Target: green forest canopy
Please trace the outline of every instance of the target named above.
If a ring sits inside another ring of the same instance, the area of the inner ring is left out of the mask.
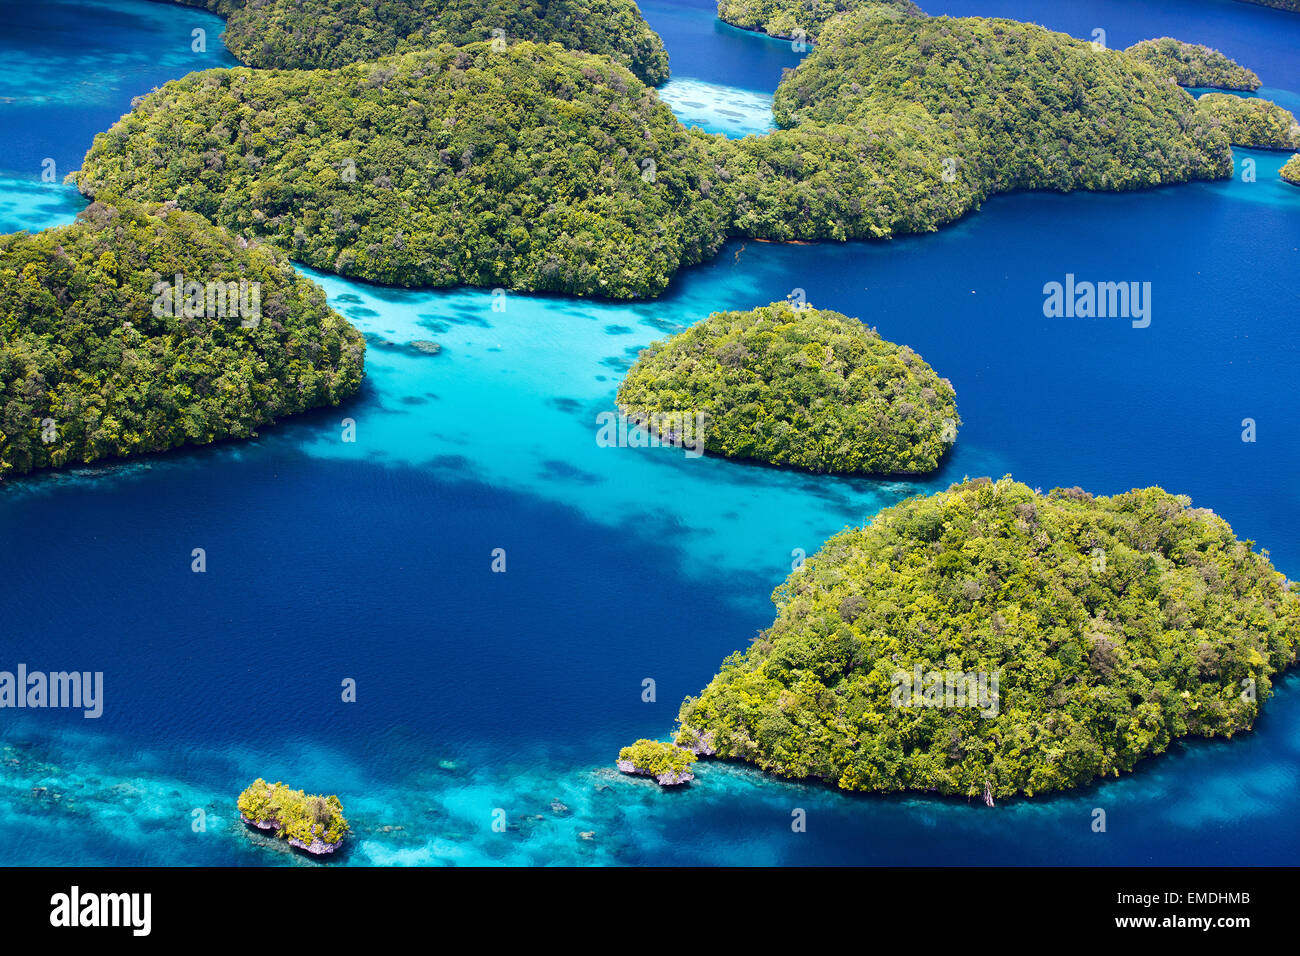
[[[887,342],[857,319],[835,312],[781,302],[749,311],[717,312],[673,337],[650,344],[618,388],[618,405],[631,417],[644,420],[663,413],[705,414],[705,450],[720,455],[806,469],[817,472],[911,474],[933,471],[955,439],[958,420],[953,387],[910,348]]]
[[[264,779],[260,778],[243,791],[237,799],[237,807],[244,818],[255,823],[276,822],[277,836],[297,840],[310,847],[317,837],[330,844],[338,844],[350,829],[348,821],[344,818],[341,803],[337,795],[308,795],[302,790],[293,790],[283,783],[268,784]]]
[[[764,32],[774,37],[815,41],[823,25],[835,15],[848,11],[863,11],[874,17],[890,18],[925,15],[913,0],[717,0],[717,16],[726,23],[746,29]]]
[[[1263,98],[1237,96],[1229,93],[1206,93],[1200,97],[1197,103],[1198,110],[1212,122],[1220,127],[1233,145],[1251,148],[1300,150],[1300,127],[1293,113]]]
[[[171,208],[93,203],[71,225],[32,233],[0,235],[0,477],[52,466],[81,463],[251,435],[255,429],[285,415],[341,401],[359,390],[365,348],[360,334],[327,306],[323,290],[296,272],[283,254],[272,247],[243,241],[194,214]],[[157,284],[175,285],[178,274],[199,287],[199,314],[188,316]]]
[[[481,285],[619,298],[658,295],[678,268],[711,256],[728,235],[784,241],[871,238],[934,230],[976,208],[992,193],[1013,189],[1118,190],[1232,175],[1229,140],[1189,95],[1143,62],[1036,26],[1007,20],[931,18],[875,19],[861,10],[831,19],[817,47],[776,90],[775,113],[782,130],[737,140],[685,130],[655,93],[608,59],[520,41],[499,52],[486,43],[424,51],[325,71],[208,70],[169,83],[95,140],[77,182],[87,196],[177,202],[235,231],[276,242],[302,263],[343,275],[405,286]]]
[[[203,7],[228,18],[224,38],[227,48],[245,64],[259,68],[336,68],[346,64],[448,43],[459,45],[494,39],[557,42],[570,49],[608,55],[649,84],[657,85],[669,79],[668,57],[658,34],[647,24],[633,0],[549,0],[533,4],[490,0],[253,0],[175,0],[187,5]]]
[[[1255,91],[1262,85],[1259,77],[1252,71],[1238,64],[1223,54],[1206,46],[1183,42],[1169,37],[1140,41],[1126,50],[1128,54],[1147,63],[1182,86],[1248,91]]]
[[[872,22],[853,12],[829,22],[821,43],[777,89],[773,108],[781,127],[841,124],[867,131],[883,117],[918,110],[947,134],[943,140],[923,144],[957,159],[958,178],[974,180],[977,193],[1015,189],[1128,189],[1231,174],[1231,156],[1226,141],[1198,121],[1194,99],[1124,52],[1103,49],[1032,24],[1002,19],[941,17]]]
[[[662,775],[679,776],[688,773],[697,758],[694,753],[676,745],[660,741],[642,738],[620,750],[618,760],[632,765],[631,772],[658,777]]]
[[[722,245],[727,214],[710,195],[709,138],[686,131],[652,90],[607,58],[521,41],[497,52],[489,42],[417,52],[329,71],[206,70],[167,84],[95,141],[77,182],[86,195],[171,198],[231,229],[276,242],[311,267],[399,286],[477,285],[622,298],[660,293],[679,266],[699,262]]]
[[[1278,672],[1295,664],[1300,633],[1300,593],[1216,515],[1155,487],[1096,499],[1079,488],[1040,494],[1006,477],[994,483],[984,477],[883,510],[867,526],[840,532],[774,592],[778,618],[745,652],[731,655],[704,691],[681,706],[679,743],[792,778],[820,778],[852,791],[920,790],[965,796],[1043,793],[1117,775],[1184,736],[1231,736],[1252,726]],[[998,675],[996,706],[961,706],[959,697],[913,701],[908,674],[943,675]]]
[[[1283,179],[1296,185],[1300,185],[1300,153],[1289,158],[1280,170],[1280,174]]]

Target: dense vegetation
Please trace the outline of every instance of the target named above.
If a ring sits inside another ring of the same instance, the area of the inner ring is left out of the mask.
[[[833,311],[794,307],[784,302],[744,312],[719,312],[673,337],[650,344],[618,388],[618,405],[631,417],[652,421],[659,413],[705,413],[705,449],[716,454],[824,472],[915,473],[933,471],[954,440],[958,421],[953,388],[910,348],[888,342],[858,320]]]
[[[498,53],[487,43],[418,52],[328,71],[207,70],[167,84],[95,141],[78,178],[86,195],[174,200],[231,229],[276,242],[307,266],[400,286],[478,285],[623,298],[660,293],[678,267],[703,260],[724,241],[727,213],[710,194],[709,137],[686,132],[654,92],[609,59],[521,41]]]
[[[1225,93],[1207,93],[1200,97],[1197,104],[1199,111],[1222,129],[1233,145],[1244,147],[1293,150],[1300,149],[1300,126],[1292,113],[1268,100],[1252,97],[1248,98]]]
[[[639,739],[634,744],[621,748],[617,764],[620,770],[626,773],[654,776],[661,784],[669,785],[689,782],[694,776],[689,772],[697,757],[694,752],[669,743],[647,739]]]
[[[1097,777],[1117,775],[1184,735],[1229,736],[1251,727],[1276,673],[1295,663],[1300,635],[1300,593],[1219,518],[1155,487],[1100,499],[1074,488],[1041,495],[1007,478],[992,483],[985,477],[885,509],[866,527],[842,531],[774,592],[778,618],[744,654],[733,654],[704,691],[681,706],[679,743],[693,747],[704,739],[719,756],[747,761],[783,776],[824,778],[847,790],[929,790],[965,796],[1031,794],[1085,784]],[[998,675],[996,707],[982,709],[941,699],[917,702],[895,692],[917,673]]]
[[[71,225],[44,231],[0,236],[0,476],[247,435],[276,418],[318,406],[336,404],[359,389],[365,351],[361,336],[328,306],[322,289],[294,271],[281,252],[231,236],[194,214],[169,208],[93,203]],[[174,283],[177,273],[204,286],[201,314],[187,318],[188,309],[159,309],[157,282]],[[257,315],[233,314],[237,293],[208,311],[217,291],[205,284],[242,281]]]
[[[815,49],[777,89],[774,110],[781,127],[844,124],[868,141],[883,118],[906,117],[913,123],[934,123],[915,145],[936,168],[945,156],[957,160],[957,180],[971,182],[975,196],[1011,189],[1126,189],[1232,174],[1228,143],[1197,117],[1194,99],[1121,51],[1097,50],[1090,44],[1029,24],[993,18],[920,18],[869,23],[858,13],[832,19]]]
[[[1231,151],[1226,137],[1196,111],[1194,99],[1121,51],[1107,51],[1036,26],[1007,20],[931,18],[873,19],[867,10],[832,18],[812,53],[777,88],[774,110],[781,129],[766,137],[748,137],[731,144],[724,168],[736,233],[772,240],[873,238],[933,230],[975,208],[990,194],[1013,189],[1118,190],[1232,175]]]
[[[886,238],[892,235],[933,231],[978,206],[985,195],[976,179],[962,175],[951,131],[915,106],[879,116],[872,125],[811,123],[727,143],[722,164],[723,182],[731,202],[734,234],[775,241],[802,241]]]
[[[738,27],[763,32],[776,37],[814,41],[826,21],[837,14],[851,10],[860,11],[874,18],[893,18],[925,15],[913,0],[792,0],[717,0],[718,17],[725,22]]]
[[[1280,168],[1280,176],[1285,180],[1296,185],[1300,185],[1300,154],[1295,154]]]
[[[1238,64],[1222,53],[1202,45],[1187,43],[1168,37],[1140,41],[1126,50],[1129,55],[1149,64],[1163,75],[1171,78],[1178,84],[1185,87],[1213,88],[1253,92],[1260,87],[1261,81],[1254,72]]]
[[[785,241],[870,238],[933,230],[976,208],[992,193],[1018,188],[1121,190],[1232,174],[1228,139],[1191,97],[1143,62],[1028,24],[991,19],[881,18],[865,8],[830,19],[814,51],[779,86],[774,107],[782,130],[734,141],[683,129],[656,94],[610,60],[521,41],[498,53],[485,43],[425,51],[324,71],[209,70],[167,84],[94,142],[78,181],[86,195],[176,201],[238,232],[275,242],[312,267],[388,284],[411,286],[480,285],[624,298],[659,294],[677,268],[709,257],[728,235]]]
[[[537,4],[483,0],[256,0],[178,0],[188,5],[203,7],[228,18],[224,39],[231,52],[247,65],[262,68],[336,68],[346,64],[448,43],[459,45],[501,37],[507,41],[557,42],[570,49],[608,55],[652,86],[668,80],[668,58],[660,38],[647,24],[633,0],[550,0]]]
[[[312,847],[318,839],[325,844],[338,845],[349,830],[349,825],[343,814],[338,796],[307,795],[303,790],[293,790],[280,782],[270,784],[259,778],[239,795],[237,805],[242,817],[255,824],[271,822],[277,824],[277,836],[294,841],[306,848]]]

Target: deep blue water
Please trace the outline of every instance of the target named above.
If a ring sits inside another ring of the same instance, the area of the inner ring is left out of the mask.
[[[1286,679],[1253,732],[1233,741],[1182,745],[1130,775],[1077,793],[986,808],[933,798],[854,798],[714,763],[683,793],[613,773],[616,749],[637,737],[668,734],[680,699],[704,686],[722,658],[771,621],[770,591],[788,573],[793,553],[903,497],[971,475],[1009,473],[1033,486],[1079,485],[1101,494],[1157,483],[1221,514],[1292,576],[1300,575],[1300,444],[1293,425],[1300,192],[1276,179],[1283,154],[1238,151],[1257,164],[1257,181],[1186,185],[1130,195],[1008,195],[939,234],[871,244],[799,246],[733,242],[711,263],[685,272],[662,300],[630,306],[511,294],[500,312],[486,291],[389,291],[315,273],[337,308],[371,336],[364,391],[354,402],[267,428],[258,440],[9,483],[0,490],[1,667],[104,670],[107,702],[98,722],[65,713],[0,711],[0,861],[12,863],[303,863],[262,845],[235,821],[233,796],[258,774],[341,796],[357,835],[342,861],[357,864],[588,863],[1288,863],[1300,845],[1300,679]],[[964,429],[940,476],[914,483],[818,478],[652,449],[597,448],[594,421],[638,347],[715,309],[767,303],[796,288],[913,346],[956,386]],[[42,36],[48,10],[88,25],[82,45],[45,47],[26,94],[86,63],[103,63],[107,102],[59,103],[28,131],[21,155],[76,154],[158,76],[135,76],[118,46],[137,51],[140,32],[96,20],[107,5],[68,3],[22,10],[25,36]],[[771,93],[789,45],[716,25],[706,4],[644,5],[669,47],[675,79],[706,112],[740,95],[708,85]],[[1256,30],[1262,49],[1300,39],[1300,20],[1230,3],[1227,20],[1183,20],[1187,3],[1139,4],[1107,27],[1113,37],[1171,34],[1221,45]],[[1120,320],[1044,319],[1042,285],[1065,277],[1152,282],[1151,327]],[[66,222],[81,203],[65,188],[0,179],[0,229]],[[112,22],[188,33],[191,10],[129,0],[112,5]],[[1276,87],[1291,67],[1237,54]],[[440,356],[414,355],[401,344],[431,337],[444,345]],[[792,808],[808,810],[808,833],[790,832]],[[1108,833],[1090,832],[1094,807],[1108,810]],[[517,829],[492,832],[494,809],[503,808]],[[191,549],[206,549],[207,573],[191,573]],[[358,681],[357,703],[340,701],[342,679]],[[1244,417],[1258,422],[1258,442],[1239,440]],[[357,442],[340,441],[343,417],[357,421]],[[506,549],[507,573],[491,572],[493,549]],[[657,703],[640,700],[645,677],[657,681]],[[191,832],[192,810],[207,811],[207,832]]]
[[[0,0],[0,159],[0,172],[39,177],[46,159],[54,160],[58,180],[78,167],[91,140],[130,109],[130,100],[190,71],[237,64],[219,39],[225,21],[205,11],[150,2],[117,2],[109,0]],[[202,30],[205,52],[197,52],[194,30]]]
[[[771,93],[780,81],[783,70],[797,66],[803,54],[794,52],[792,43],[733,27],[716,19],[716,4],[710,0],[648,0],[638,4],[646,18],[660,35],[669,54],[672,78],[692,77],[742,89]]]

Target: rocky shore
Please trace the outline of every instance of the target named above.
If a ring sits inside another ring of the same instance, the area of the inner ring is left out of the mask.
[[[647,768],[639,767],[632,761],[620,759],[615,764],[622,773],[651,776],[662,786],[671,786],[685,784],[694,780],[694,775],[689,772],[668,771],[657,773]]]
[[[290,845],[316,855],[333,853],[342,846],[342,840],[331,843],[325,841],[319,836],[315,836],[310,844],[295,837],[289,837],[287,841]],[[253,820],[241,813],[241,819],[245,824],[260,830],[271,830],[278,831],[282,828],[280,822],[274,819],[264,820]]]

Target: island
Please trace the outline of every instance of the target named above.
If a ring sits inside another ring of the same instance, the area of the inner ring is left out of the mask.
[[[250,242],[174,206],[94,202],[71,224],[34,233],[0,235],[0,477],[253,435],[258,427],[312,408],[335,405],[359,391],[366,349],[361,334],[328,306],[322,288],[294,271],[283,253],[272,246]]]
[[[867,526],[839,532],[774,592],[777,618],[744,652],[733,653],[699,696],[684,700],[677,742],[690,747],[705,741],[718,758],[742,761],[786,778],[821,780],[851,791],[922,791],[978,799],[1040,794],[1119,775],[1184,737],[1230,737],[1251,728],[1271,690],[1271,678],[1295,664],[1300,643],[1300,591],[1214,513],[1155,487],[1100,498],[1074,487],[1044,494],[1006,477],[972,479],[882,510]]]
[[[665,742],[641,738],[633,744],[622,748],[617,761],[617,768],[625,774],[651,776],[662,786],[675,786],[688,783],[695,778],[690,769],[697,757],[691,750]]]
[[[1296,185],[1300,185],[1300,153],[1297,153],[1288,159],[1288,161],[1280,168],[1280,175],[1283,180]]]
[[[895,18],[925,15],[913,0],[790,0],[717,0],[717,12],[719,19],[730,25],[784,39],[807,42],[815,41],[827,20],[843,12],[860,11],[874,18]]]
[[[293,790],[279,781],[270,785],[261,777],[239,795],[237,804],[243,823],[259,830],[274,830],[277,837],[285,839],[292,846],[314,855],[330,854],[339,849],[349,829],[338,796],[307,795],[303,790]]]
[[[652,86],[668,80],[670,64],[660,36],[647,23],[633,0],[551,0],[538,4],[480,0],[388,0],[367,5],[330,0],[170,0],[189,6],[204,8],[228,19],[223,41],[232,54],[248,66],[267,69],[324,69],[447,43],[458,45],[490,40],[559,43],[570,49],[607,55]]]
[[[1244,0],[1248,2],[1292,12],[1300,12],[1300,0]]]
[[[859,320],[833,311],[780,302],[748,311],[717,312],[677,335],[650,344],[629,371],[616,393],[620,410],[631,419],[649,424],[704,414],[704,449],[714,454],[825,473],[917,474],[933,471],[955,440],[958,418],[953,387],[911,349],[887,341]]]
[[[659,296],[678,269],[711,258],[728,238],[800,241],[866,239],[932,231],[978,208],[988,196],[1012,190],[1128,190],[1232,175],[1229,138],[1191,96],[1142,61],[1030,24],[987,18],[882,16],[874,5],[830,17],[809,56],[782,81],[775,94],[776,132],[734,140],[684,128],[653,90],[609,57],[524,41],[483,42],[429,49],[322,70],[208,69],[168,83],[96,139],[76,179],[88,198],[176,202],[243,236],[274,243],[300,263],[344,276],[405,287],[480,286],[625,299]]]
[[[1242,97],[1227,93],[1206,93],[1197,100],[1198,110],[1223,129],[1233,145],[1251,148],[1292,150],[1300,149],[1300,126],[1291,112],[1266,99],[1251,97]]]
[[[1090,44],[1031,24],[1002,19],[930,17],[878,21],[856,11],[829,20],[818,45],[775,91],[774,110],[779,125],[789,132],[836,129],[863,154],[856,165],[860,172],[891,179],[903,194],[897,206],[901,213],[927,201],[922,192],[938,197],[940,217],[955,218],[991,194],[1015,189],[1126,190],[1203,178],[1224,178],[1232,173],[1228,140],[1199,115],[1194,98],[1119,51],[1099,51]],[[928,166],[943,174],[924,191],[916,173]],[[884,149],[902,168],[889,170],[868,158]]]
[[[1183,87],[1210,88],[1253,92],[1261,87],[1259,76],[1218,51],[1202,45],[1183,42],[1169,37],[1143,40],[1124,51],[1130,56],[1147,63]]]
[[[270,71],[241,68],[200,71],[167,84],[95,141],[76,180],[86,196],[171,200],[235,231],[276,244],[307,266],[388,285],[418,287],[469,285],[620,298],[658,295],[678,268],[710,256],[726,239],[727,213],[711,190],[717,175],[708,159],[708,136],[687,132],[653,90],[609,58],[519,41],[497,51],[490,42],[436,48],[329,70]]]

